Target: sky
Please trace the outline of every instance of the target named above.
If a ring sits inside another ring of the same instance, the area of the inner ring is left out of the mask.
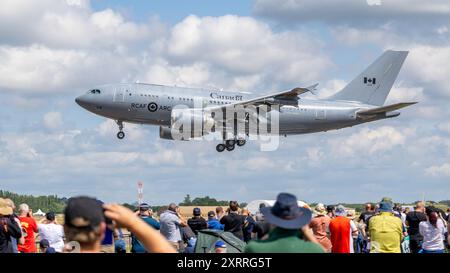
[[[153,205],[181,202],[186,194],[196,197],[207,195],[219,199],[246,202],[257,199],[274,199],[279,192],[292,192],[301,200],[326,203],[378,201],[386,195],[399,202],[411,202],[422,199],[441,200],[450,199],[450,111],[448,105],[450,98],[450,2],[446,0],[429,0],[425,6],[420,0],[323,0],[216,0],[151,1],[95,0],[3,0],[0,12],[0,142],[0,189],[35,195],[57,194],[63,196],[91,195],[108,202],[134,202],[137,198],[137,181],[144,182],[144,200]],[[184,86],[222,88],[226,90],[240,90],[260,94],[319,83],[317,97],[322,98],[337,92],[387,49],[408,50],[409,55],[386,103],[418,101],[417,105],[404,109],[400,117],[331,132],[282,138],[279,150],[261,153],[258,143],[251,143],[231,153],[217,153],[213,142],[173,142],[159,139],[158,127],[125,124],[126,140],[116,139],[117,127],[114,122],[87,112],[74,103],[74,98],[95,86],[106,83],[139,82]]]

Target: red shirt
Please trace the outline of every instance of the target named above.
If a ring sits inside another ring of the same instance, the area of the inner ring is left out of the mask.
[[[23,245],[19,244],[18,247],[19,252],[24,253],[35,253],[36,251],[35,234],[35,232],[38,232],[38,227],[36,221],[31,217],[19,217],[19,219],[21,223],[22,230],[26,232],[26,234],[25,241]]]
[[[332,253],[350,253],[350,240],[351,228],[350,219],[342,216],[339,216],[333,219],[332,219],[329,225],[329,229],[331,234]]]

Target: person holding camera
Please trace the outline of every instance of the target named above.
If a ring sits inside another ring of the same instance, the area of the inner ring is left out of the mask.
[[[35,235],[38,231],[38,226],[36,221],[33,217],[32,211],[26,203],[19,205],[19,219],[21,223],[22,232],[25,239],[23,244],[18,244],[18,249],[20,253],[35,253],[37,250],[36,246]]]

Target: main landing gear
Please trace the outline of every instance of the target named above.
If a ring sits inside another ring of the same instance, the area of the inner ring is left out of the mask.
[[[117,123],[119,127],[119,132],[117,134],[117,138],[121,140],[125,138],[125,133],[123,131],[123,122],[121,121],[117,121]]]
[[[228,139],[230,140],[226,140],[223,144],[218,144],[216,147],[216,151],[220,153],[226,151],[224,150],[230,151],[230,152],[234,150],[236,146],[241,147],[245,145],[246,144],[246,140],[244,139],[237,139],[239,140],[233,139]]]

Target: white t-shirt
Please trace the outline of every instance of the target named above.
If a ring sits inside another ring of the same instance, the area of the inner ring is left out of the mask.
[[[423,237],[423,241],[422,248],[430,251],[441,250],[445,249],[443,239],[444,241],[444,235],[446,231],[444,224],[441,219],[438,219],[437,223],[435,228],[429,221],[424,221],[420,222],[419,227],[419,232]]]
[[[50,247],[54,248],[56,252],[62,252],[64,247],[64,231],[62,226],[52,223],[48,224],[38,224],[38,228],[40,239],[46,239],[49,241]]]
[[[349,241],[350,245],[350,253],[354,253],[353,235],[353,231],[354,232],[358,230],[353,220],[350,220],[350,243]]]

